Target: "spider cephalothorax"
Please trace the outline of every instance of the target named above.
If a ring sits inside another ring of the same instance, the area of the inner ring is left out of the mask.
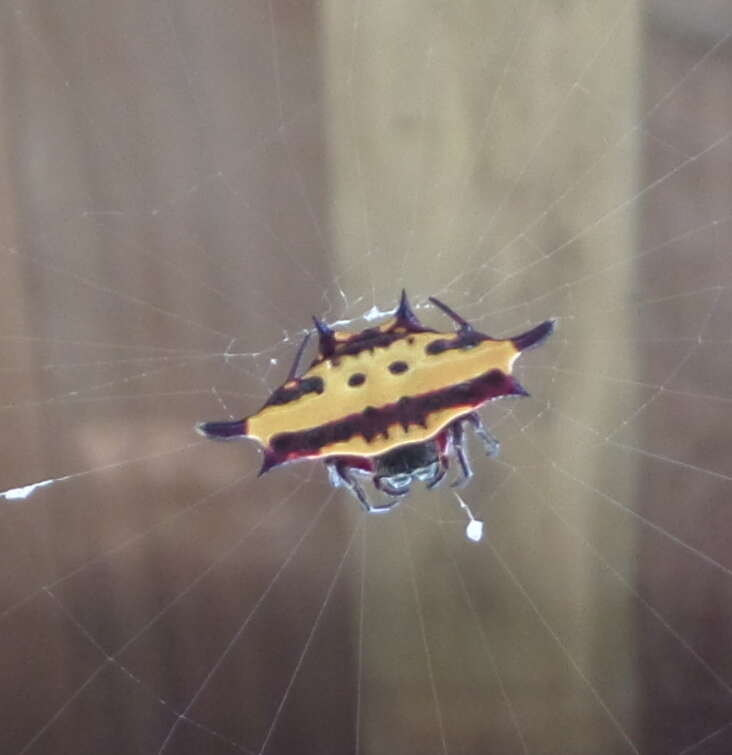
[[[528,395],[510,372],[519,353],[540,343],[552,333],[555,321],[549,320],[516,337],[498,340],[478,332],[467,321],[434,297],[429,300],[458,324],[455,332],[440,332],[424,327],[411,309],[404,291],[395,314],[380,326],[354,333],[334,330],[314,317],[319,339],[318,355],[302,375],[297,374],[308,336],[303,340],[286,381],[276,389],[258,412],[235,422],[201,422],[196,429],[208,438],[227,439],[246,437],[258,441],[265,451],[260,474],[285,463],[308,459],[322,459],[327,465],[331,484],[348,488],[368,511],[386,511],[410,492],[412,483],[419,479],[430,489],[441,483],[454,456],[461,470],[454,485],[463,485],[473,474],[463,445],[463,424],[470,423],[491,457],[498,453],[499,442],[483,425],[476,410],[486,402],[504,396]],[[358,478],[371,477],[375,487],[387,497],[385,505],[372,506]]]

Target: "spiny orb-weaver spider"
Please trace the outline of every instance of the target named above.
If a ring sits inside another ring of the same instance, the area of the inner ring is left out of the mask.
[[[543,342],[554,330],[554,320],[548,320],[517,336],[499,341],[480,332],[440,300],[430,296],[430,301],[457,324],[456,331],[440,332],[423,326],[411,308],[404,290],[394,315],[380,326],[354,333],[332,329],[319,319],[313,318],[319,336],[318,353],[308,369],[299,375],[299,367],[310,333],[302,341],[285,383],[276,389],[258,412],[235,422],[200,422],[195,429],[206,437],[218,439],[250,438],[258,442],[265,451],[260,475],[279,465],[306,459],[324,460],[332,486],[347,488],[368,512],[385,512],[405,497],[418,479],[431,490],[445,478],[452,456],[461,468],[453,486],[463,486],[473,475],[464,444],[464,424],[469,423],[482,441],[489,457],[499,453],[500,443],[484,426],[476,410],[488,401],[504,396],[527,396],[527,392],[511,374],[513,364],[520,353]],[[358,478],[372,478],[374,487],[386,496],[386,503],[376,506],[370,502]]]

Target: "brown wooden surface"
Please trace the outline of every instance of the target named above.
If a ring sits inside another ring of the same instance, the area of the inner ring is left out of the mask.
[[[732,751],[729,458],[730,184],[730,13],[720,0],[632,2],[348,2],[110,3],[13,1],[0,9],[0,451],[0,491],[57,478],[25,499],[0,504],[0,753],[21,753],[186,753],[423,753],[715,755]],[[364,519],[353,499],[331,489],[320,466],[293,466],[257,479],[258,451],[249,445],[206,443],[192,432],[195,421],[250,413],[282,378],[311,313],[359,327],[393,306],[404,284],[430,324],[445,324],[425,301],[436,294],[497,338],[557,315],[560,329],[546,346],[521,358],[517,373],[534,398],[488,407],[484,416],[504,444],[499,461],[475,457],[476,479],[462,494],[487,527],[480,546],[465,541],[465,521],[449,488],[415,498],[393,515]]]
[[[663,248],[663,259],[639,265],[639,282],[649,299],[662,299],[682,290],[687,294],[656,307],[645,331],[659,341],[652,358],[646,358],[642,379],[662,384],[673,393],[659,396],[643,413],[642,447],[662,456],[682,459],[689,467],[669,468],[659,474],[660,459],[649,458],[638,488],[639,511],[722,565],[730,566],[730,486],[714,474],[729,474],[730,431],[728,397],[730,382],[729,340],[730,305],[728,285],[732,272],[728,218],[732,204],[732,145],[725,138],[732,128],[732,102],[729,98],[732,46],[725,38],[732,22],[729,4],[708,4],[705,13],[691,13],[691,6],[673,2],[666,5],[657,2],[647,25],[645,99],[647,105],[658,102],[695,65],[687,85],[679,88],[650,118],[645,143],[644,182],[651,183],[682,161],[689,162],[679,174],[650,195],[644,209],[640,248],[651,249],[685,232],[684,238]],[[679,751],[714,733],[690,754],[711,755],[732,751],[732,735],[729,679],[732,671],[728,640],[732,632],[732,586],[729,573],[708,565],[647,529],[639,544],[637,586],[644,599],[672,621],[674,628],[699,655],[675,659],[673,639],[662,641],[648,629],[653,617],[639,604],[635,623],[638,628],[642,711],[641,751],[652,753]],[[667,368],[688,355],[678,369]],[[698,293],[720,285],[718,292]],[[715,673],[706,673],[701,662]]]
[[[541,466],[549,460],[590,482],[603,475],[606,450],[577,428],[603,426],[614,412],[626,412],[637,398],[603,380],[570,380],[530,365],[555,365],[580,376],[607,369],[607,342],[633,378],[634,346],[626,340],[632,318],[623,309],[610,318],[593,316],[595,301],[620,301],[634,284],[634,268],[622,264],[571,290],[563,284],[626,257],[635,244],[635,212],[619,213],[595,229],[590,223],[636,191],[638,176],[638,133],[626,135],[620,149],[608,150],[637,116],[638,17],[631,2],[619,16],[616,2],[583,3],[472,3],[460,10],[413,1],[384,5],[360,4],[354,33],[354,9],[336,1],[326,5],[328,93],[346,88],[347,96],[326,99],[333,194],[332,219],[341,286],[368,294],[369,281],[379,293],[401,272],[410,287],[442,297],[457,308],[461,297],[470,304],[460,312],[496,337],[511,335],[517,321],[533,324],[559,314],[558,333],[545,347],[518,362],[519,379],[542,400],[546,378],[553,378],[551,400],[566,409],[563,415],[521,405],[511,417],[489,409],[508,464],[530,465],[521,474],[481,464],[466,497],[486,518],[498,555],[481,551],[478,557],[453,542],[447,550],[440,531],[420,526],[413,556],[424,604],[424,622],[436,647],[439,704],[448,742],[466,741],[467,751],[519,751],[521,744],[500,686],[511,703],[530,752],[609,752],[623,747],[622,738],[562,650],[562,646],[590,678],[602,674],[602,694],[627,732],[635,731],[635,671],[631,653],[619,653],[606,628],[610,613],[624,648],[634,646],[632,595],[598,582],[597,561],[576,533],[591,539],[609,525],[615,540],[634,550],[635,522],[607,522],[599,508],[587,505],[586,489]],[[367,752],[426,752],[435,746],[437,719],[418,654],[402,665],[369,647],[367,672],[375,681],[362,692]],[[501,565],[502,557],[519,570],[517,576],[562,638],[553,650],[538,615],[516,618],[517,586]],[[460,582],[449,566],[452,549],[476,603],[484,638],[460,598]],[[634,497],[635,458],[623,470],[625,495]],[[369,548],[385,561],[395,541],[384,536]],[[370,627],[386,638],[394,632],[393,622],[370,617]],[[407,616],[399,625],[412,636],[420,628]],[[493,652],[498,662],[470,663]],[[387,595],[386,575],[377,575],[379,589]],[[396,699],[408,718],[392,715]],[[560,708],[567,724],[551,725]],[[485,690],[475,700],[468,689]],[[542,580],[547,567],[555,579]],[[527,632],[517,648],[516,635]]]

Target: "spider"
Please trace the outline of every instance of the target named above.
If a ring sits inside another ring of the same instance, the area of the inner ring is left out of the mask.
[[[273,392],[258,412],[233,422],[201,422],[195,427],[201,435],[217,439],[251,438],[265,450],[260,475],[279,465],[307,459],[324,460],[331,485],[348,489],[368,513],[388,511],[408,494],[417,480],[431,490],[442,482],[454,457],[460,470],[453,486],[464,486],[474,474],[465,447],[464,428],[467,423],[482,442],[489,458],[497,456],[501,444],[484,426],[476,410],[488,401],[505,396],[529,395],[510,372],[518,354],[541,343],[553,332],[555,320],[547,320],[518,336],[498,340],[477,331],[470,323],[437,298],[428,299],[457,324],[455,331],[441,332],[421,325],[404,292],[392,317],[379,326],[356,332],[334,330],[314,316],[319,352],[305,372],[297,374],[310,333],[302,341],[285,382]],[[369,477],[385,501],[374,506],[360,482]]]

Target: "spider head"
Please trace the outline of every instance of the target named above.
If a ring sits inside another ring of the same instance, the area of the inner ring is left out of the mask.
[[[405,496],[410,492],[411,486],[415,481],[421,481],[430,486],[436,484],[442,476],[442,468],[438,444],[434,439],[426,442],[410,444],[396,449],[378,458],[374,475],[374,483],[376,487],[388,495],[396,497]]]

